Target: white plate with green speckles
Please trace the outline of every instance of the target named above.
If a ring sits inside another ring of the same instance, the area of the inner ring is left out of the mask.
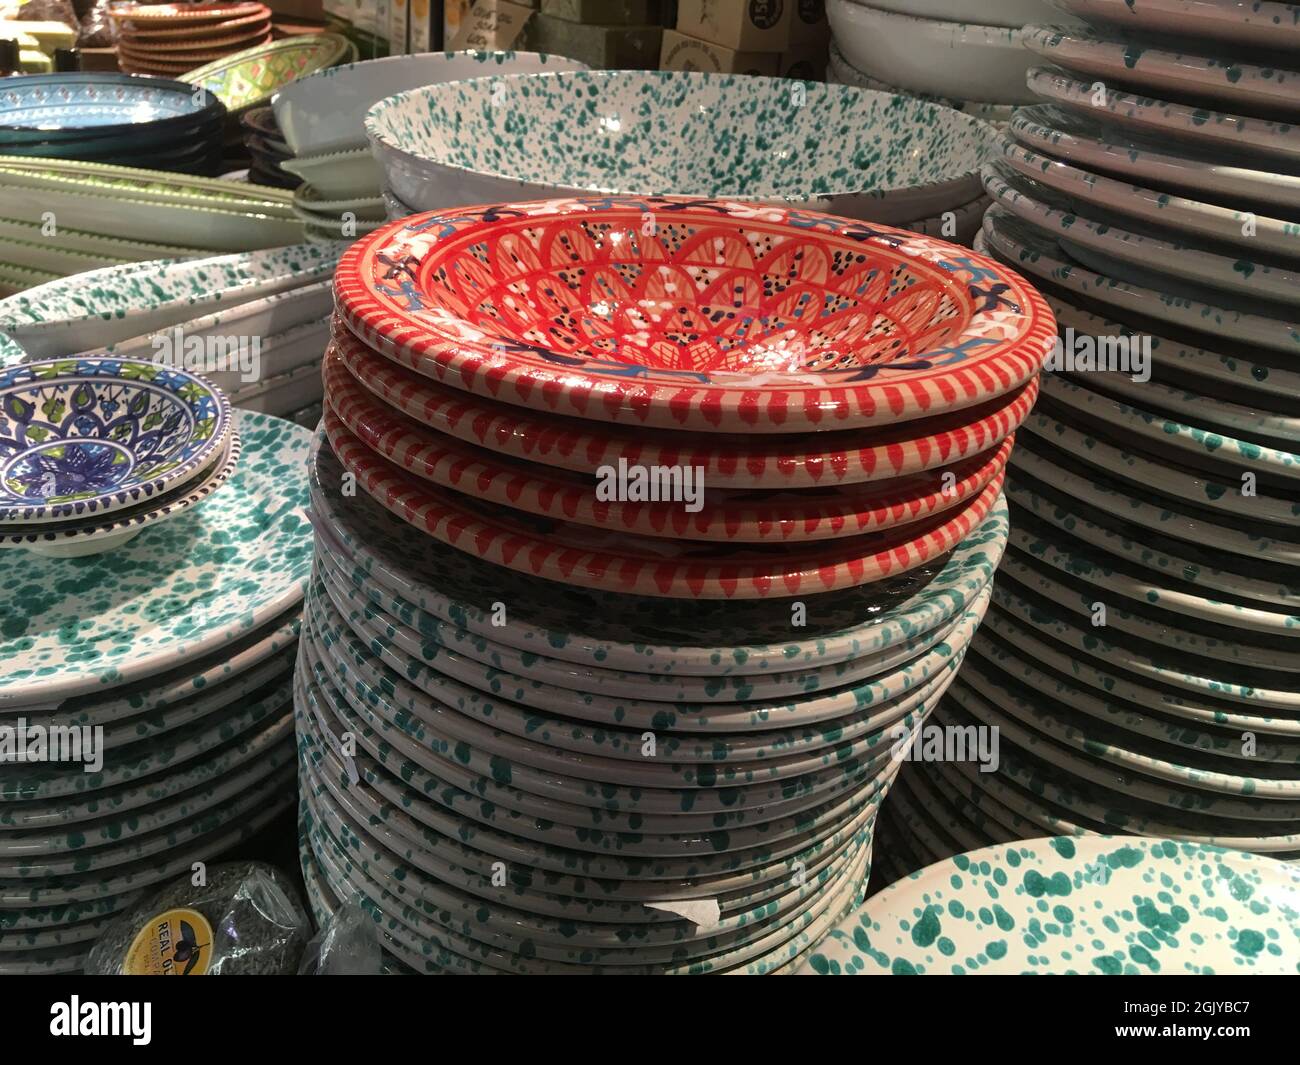
[[[980,237],[995,256],[1030,276],[1098,302],[1121,313],[1128,310],[1182,328],[1201,331],[1236,342],[1254,343],[1285,353],[1300,354],[1300,328],[1283,317],[1267,317],[1250,310],[1235,310],[1220,299],[1211,304],[1200,298],[1170,292],[1175,285],[1151,274],[1144,280],[1151,283],[1134,283],[1090,269],[1074,261],[1056,244],[996,204],[987,212],[975,250],[981,250]]]
[[[1152,92],[1192,98],[1204,104],[1216,102],[1239,114],[1294,120],[1300,85],[1300,70],[1289,70],[1262,60],[1260,65],[1238,61],[1239,52],[1221,42],[1190,44],[1186,51],[1177,51],[1178,42],[1080,27],[1052,26],[1026,26],[1023,41],[1028,50],[1071,72]],[[1294,65],[1300,67],[1299,56]]]
[[[1295,974],[1300,943],[1300,870],[1273,859],[1194,844],[1138,837],[1056,838],[999,845],[960,855],[923,869],[872,897],[820,943],[799,972],[806,974],[973,973],[1076,974]]]
[[[219,307],[243,303],[330,278],[343,246],[300,244],[279,248],[181,262],[166,260],[124,264],[60,279],[29,292],[0,301],[0,330],[36,358],[60,357],[97,348],[201,317]]]
[[[1235,251],[1231,256],[1218,253],[1176,231],[1149,225],[1143,233],[1125,227],[1127,221],[1105,209],[1087,205],[1078,211],[1067,199],[999,164],[990,164],[980,172],[986,189],[995,202],[1047,237],[1070,249],[1078,246],[1152,272],[1153,280],[1165,275],[1208,287],[1215,292],[1277,302],[1278,317],[1293,312],[1300,299],[1300,275],[1294,270]]]
[[[870,655],[959,617],[988,582],[1000,559],[1007,535],[1006,508],[1000,503],[981,526],[944,559],[895,581],[872,585],[869,595],[856,592],[825,594],[810,602],[804,625],[793,624],[790,605],[694,602],[683,608],[663,600],[624,595],[613,597],[539,581],[478,563],[419,534],[363,494],[343,496],[343,469],[327,446],[316,450],[309,473],[315,527],[336,559],[348,559],[354,582],[372,581],[383,591],[439,620],[508,647],[574,663],[645,673],[724,677],[814,669]],[[716,643],[702,644],[697,633],[706,631]],[[595,617],[600,619],[598,634],[592,630]]]
[[[1250,0],[1246,2],[1206,2],[1202,0],[1047,0],[1058,9],[1088,21],[1100,21],[1116,28],[1181,36],[1185,35],[1269,49],[1300,50],[1300,6],[1276,0]]]
[[[1126,91],[1111,85],[1098,86],[1094,79],[1081,80],[1060,71],[1035,67],[1028,72],[1027,83],[1034,95],[1066,108],[1127,130],[1209,148],[1253,152],[1265,158],[1281,159],[1293,165],[1300,157],[1300,127],[1291,122],[1257,118],[1159,99]]]
[[[8,706],[47,705],[76,695],[138,680],[201,658],[282,615],[302,597],[310,567],[312,541],[306,519],[306,487],[301,474],[312,434],[280,419],[242,412],[235,419],[246,450],[239,469],[221,491],[180,517],[147,530],[114,553],[79,559],[48,559],[28,555],[0,581],[0,597],[8,604],[0,649],[0,704]]]

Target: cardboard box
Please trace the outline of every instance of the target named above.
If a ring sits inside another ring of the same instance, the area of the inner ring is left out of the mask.
[[[442,13],[444,41],[450,42],[454,40],[460,29],[461,24],[467,19],[472,5],[472,0],[445,0]]]
[[[477,0],[466,19],[462,21],[455,36],[449,39],[448,50],[508,50],[522,47],[526,26],[535,13],[531,7],[516,0]]]
[[[792,6],[798,0],[679,0],[676,29],[681,33],[699,40],[705,40],[737,51],[781,53],[791,40]]]
[[[665,5],[662,0],[540,0],[540,10],[544,14],[569,21],[598,25],[664,25]]]
[[[791,46],[806,46],[816,44],[828,44],[830,37],[829,24],[826,17],[824,0],[786,0],[792,5],[792,17],[790,22],[789,39]]]
[[[674,30],[665,30],[663,37],[660,64],[662,70],[703,72],[710,73],[736,73],[760,76],[777,76],[781,71],[781,56],[777,53],[743,52],[710,42],[693,38]]]
[[[390,55],[408,54],[410,48],[410,0],[390,0],[387,37]]]
[[[781,55],[781,76],[810,81],[825,81],[828,58],[828,41],[810,41],[802,45],[793,46]]]
[[[579,60],[596,69],[658,69],[664,29],[658,26],[625,26],[591,25],[573,22],[539,13],[530,21],[526,38],[529,49]]]

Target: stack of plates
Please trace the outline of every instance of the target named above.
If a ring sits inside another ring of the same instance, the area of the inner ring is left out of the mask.
[[[188,373],[142,361],[110,358],[26,362],[0,371],[0,404],[6,414],[0,434],[0,548],[18,548],[56,557],[79,557],[115,549],[145,530],[200,503],[229,479],[239,459],[240,444],[225,395],[205,381]]]
[[[252,189],[245,183],[90,163],[4,156],[0,158],[0,226],[5,262],[0,263],[0,292],[6,295],[45,281],[105,266],[146,260],[210,256],[215,251],[229,251],[289,244],[302,240],[303,226],[294,216],[290,192],[262,187]],[[10,284],[3,277],[10,268],[35,272],[38,279]]]
[[[14,350],[0,360],[9,366],[28,357],[53,358],[97,350],[199,372],[229,395],[232,406],[315,422],[319,416],[321,355],[328,338],[332,290],[330,278],[342,246],[306,245],[185,262],[151,262],[95,271],[70,277],[0,302],[0,333],[9,335]]]
[[[253,107],[270,103],[272,96],[290,82],[354,57],[356,47],[339,34],[323,33],[306,36],[295,36],[250,47],[188,70],[181,75],[181,80],[204,89],[221,100],[233,115]]]
[[[244,133],[244,145],[250,159],[248,180],[253,184],[292,189],[301,183],[301,179],[283,170],[281,164],[292,157],[292,152],[284,140],[271,107],[263,106],[246,111],[241,117],[241,123]]]
[[[191,85],[166,79],[146,79],[118,73],[63,73],[7,79],[0,89],[0,155],[92,160],[102,163],[129,165],[145,160],[156,169],[201,174],[213,174],[220,161],[222,126],[225,110],[219,100],[196,98]]]
[[[983,174],[996,203],[985,219],[982,240],[994,256],[1025,272],[1043,291],[1063,328],[1062,371],[1045,377],[1040,405],[1024,426],[1008,480],[1014,531],[987,622],[937,719],[1000,729],[1002,758],[993,773],[968,763],[917,766],[906,772],[891,810],[913,866],[982,844],[1050,833],[1122,831],[1192,840],[1291,858],[1300,857],[1300,488],[1300,373],[1300,180],[1294,128],[1278,118],[1294,106],[1300,78],[1271,57],[1267,69],[1252,63],[1261,33],[1273,49],[1288,48],[1300,70],[1300,27],[1270,6],[1062,2],[1079,15],[1105,14],[1166,39],[1146,49],[1103,28],[1033,30],[1029,45],[1068,70],[1031,74],[1031,84],[1053,103],[1017,112],[999,161]],[[1181,31],[1200,39],[1183,47],[1167,35],[1181,10]]]
[[[939,241],[843,219],[752,204],[606,197],[454,211],[390,224],[348,249],[336,274],[336,324],[324,371],[327,409],[310,476],[317,554],[297,690],[308,872],[321,905],[359,893],[381,916],[393,957],[428,971],[770,972],[787,966],[863,893],[875,811],[898,767],[893,732],[921,723],[948,684],[985,609],[1006,534],[1000,497],[1003,466],[1054,325],[1038,297],[1017,275]],[[600,489],[622,473],[667,471],[709,487],[696,505]]]
[[[1300,871],[1266,858],[1172,840],[1118,837],[1077,840],[1049,838],[985,848],[933,865],[879,893],[817,946],[800,972],[827,975],[928,974],[1063,974],[1126,975],[1293,974],[1300,943]]]
[[[311,557],[301,474],[309,433],[285,422],[255,414],[239,414],[234,429],[243,442],[244,456],[229,483],[202,505],[142,534],[112,553],[84,559],[49,559],[23,553],[4,569],[5,626],[0,639],[0,728],[8,753],[22,751],[30,760],[5,763],[0,781],[0,973],[76,971],[103,926],[149,887],[191,872],[193,862],[212,860],[268,823],[295,800],[294,744],[289,709],[302,596]]]
[[[175,77],[199,65],[219,60],[231,54],[268,42],[271,36],[271,11],[266,5],[252,2],[189,4],[112,4],[107,10],[117,30],[119,65],[126,72]]]
[[[681,72],[581,71],[481,79],[424,87],[389,98],[372,110],[365,122],[396,215],[460,205],[610,191],[622,195],[678,195],[751,201],[830,211],[842,216],[898,225],[957,241],[976,232],[985,203],[976,172],[991,150],[995,135],[987,124],[934,104],[842,86],[799,83],[793,104],[789,80]],[[838,146],[833,153],[821,149],[829,140]]]
[[[828,71],[830,80],[880,91],[910,94],[950,106],[990,122],[1005,123],[1016,105],[1034,99],[1025,86],[1026,69],[1033,64],[1033,55],[1024,48],[1024,26],[1057,15],[1049,0],[980,0],[977,13],[963,0],[827,0],[827,15],[833,33]]]
[[[381,173],[371,153],[364,124],[366,112],[381,99],[421,86],[501,73],[519,74],[588,69],[580,62],[529,52],[465,52],[395,56],[332,67],[287,85],[273,100],[275,115],[294,158],[285,162],[285,169],[310,185],[300,208],[315,230],[325,230],[337,239],[349,213],[355,217],[352,238],[373,230],[373,221],[385,218],[381,194]]]

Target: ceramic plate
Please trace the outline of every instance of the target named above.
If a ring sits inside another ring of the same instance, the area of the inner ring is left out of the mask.
[[[1113,24],[1117,29],[1195,37],[1268,49],[1300,50],[1300,9],[1295,4],[1268,0],[1252,0],[1248,3],[1206,3],[1201,0],[1050,0],[1057,7],[1082,19]]]
[[[144,532],[118,551],[81,560],[48,560],[29,555],[7,577],[8,622],[0,648],[0,701],[11,705],[44,704],[111,684],[121,684],[172,668],[181,660],[206,654],[282,613],[302,595],[312,548],[304,523],[305,490],[294,471],[301,468],[310,434],[286,422],[246,413],[236,420],[245,451],[240,467],[225,489],[191,512]],[[69,566],[77,572],[75,595],[62,591]]]
[[[1003,503],[947,557],[869,590],[822,597],[803,631],[793,626],[786,605],[692,603],[680,605],[659,598],[643,599],[556,588],[552,583],[478,564],[417,531],[363,495],[342,496],[343,470],[327,446],[316,450],[310,473],[312,506],[318,535],[327,538],[332,557],[351,562],[356,583],[373,583],[433,617],[518,650],[584,664],[645,673],[722,676],[788,672],[831,665],[872,654],[954,619],[988,581],[1006,542],[1006,515]],[[480,591],[485,582],[495,582],[502,600],[510,604],[506,625],[491,604],[481,603]],[[713,632],[716,643],[700,641],[700,632]]]
[[[1180,52],[1156,39],[1131,39],[1083,28],[1052,26],[1028,26],[1023,34],[1025,47],[1068,71],[1153,92],[1187,96],[1208,103],[1217,101],[1231,110],[1247,115],[1271,115],[1285,120],[1294,116],[1296,95],[1300,88],[1300,71],[1281,68],[1270,64],[1254,65],[1206,44],[1204,50]]]
[[[1300,127],[1291,122],[1249,117],[1159,99],[1106,87],[1104,97],[1097,93],[1094,79],[1080,80],[1058,71],[1034,67],[1027,76],[1027,84],[1038,97],[1091,117],[1135,132],[1211,148],[1254,152],[1266,157],[1294,161],[1300,157]]]
[[[140,242],[109,237],[90,232],[60,228],[56,239],[45,237],[41,225],[0,217],[0,236],[13,243],[21,243],[35,247],[45,247],[64,255],[74,254],[100,260],[98,265],[112,265],[116,261],[131,262],[162,258],[207,257],[211,253],[198,248]]]
[[[252,16],[267,17],[268,9],[260,3],[246,2],[182,4],[111,4],[108,10],[110,17],[116,22],[123,23],[128,30],[135,28],[152,28],[182,24],[186,26]]]
[[[1235,342],[1246,341],[1284,352],[1300,352],[1300,332],[1283,318],[1273,318],[1213,305],[1195,299],[1107,276],[1071,262],[1055,243],[1048,240],[995,204],[986,216],[982,233],[995,253],[1024,272],[1123,313],[1128,310],[1171,325],[1200,331]]]
[[[190,5],[170,5],[181,16],[169,25],[167,19],[133,17],[124,9],[109,9],[109,15],[119,26],[120,39],[144,42],[174,40],[182,38],[196,41],[228,36],[241,31],[248,32],[264,26],[269,27],[271,11],[262,4],[250,4],[212,5],[195,5],[191,14],[186,10]],[[153,8],[167,5],[144,5]],[[209,18],[201,17],[208,12]]]
[[[1001,162],[1021,175],[1068,197],[1074,202],[1095,205],[1138,220],[1197,237],[1221,241],[1257,253],[1261,252],[1296,259],[1298,242],[1295,223],[1267,215],[1219,205],[1113,179],[1036,152],[1007,139],[1001,146]]]
[[[230,111],[237,111],[269,100],[277,90],[295,79],[355,57],[355,46],[343,36],[331,32],[312,35],[292,36],[244,50],[187,72],[182,80],[206,90],[221,100]]]
[[[994,163],[982,170],[983,183],[995,202],[1042,234],[1068,248],[1083,247],[1151,273],[1154,279],[1167,274],[1227,295],[1234,293],[1261,300],[1278,301],[1277,314],[1287,314],[1286,307],[1300,305],[1300,273],[1236,251],[1231,255],[1216,254],[1203,244],[1185,242],[1177,232],[1155,229],[1143,234],[1124,227],[1124,220],[1101,208],[1087,207],[1080,209]],[[1293,238],[1300,252],[1300,242]]]
[[[936,214],[979,196],[973,173],[988,155],[992,130],[977,119],[917,100],[810,82],[793,98],[788,80],[741,75],[627,70],[506,76],[427,86],[386,99],[368,114],[365,128],[383,169],[386,185],[405,203],[420,210],[443,210],[462,205],[602,194],[757,201],[783,208],[808,208],[888,224]],[[832,156],[816,149],[829,138],[840,147]],[[778,139],[786,146],[777,162],[768,146]]]
[[[379,193],[382,180],[382,171],[368,148],[362,148],[315,155],[300,156],[282,161],[282,169],[311,184],[320,195],[335,199],[372,198]]]
[[[678,542],[627,538],[568,524],[516,516],[478,500],[430,487],[373,453],[327,411],[325,422],[334,452],[366,493],[405,520],[445,543],[508,569],[597,589],[673,597],[713,599],[787,597],[857,586],[905,572],[950,549],[982,521],[998,498],[1003,477],[997,476],[969,505],[956,512],[910,526],[896,533],[834,542],[834,546],[751,549],[743,553],[733,550],[724,556]]]
[[[1293,973],[1300,908],[1300,873],[1277,860],[1193,844],[1131,837],[1041,839],[986,848],[927,868],[876,895],[818,945],[802,972],[828,974],[917,973],[1059,973],[1126,974]],[[1033,928],[1032,937],[1014,934],[1021,928]]]
[[[386,360],[344,330],[336,331],[329,350],[342,360],[355,380],[391,407],[440,432],[513,458],[586,473],[623,459],[632,464],[677,466],[688,465],[701,469],[705,483],[715,488],[808,488],[832,484],[854,484],[921,472],[961,461],[996,447],[1018,426],[1033,405],[1039,386],[1037,377],[1019,391],[978,408],[868,432],[837,432],[772,438],[676,433],[599,424],[577,419],[535,415],[519,407],[479,399],[461,390],[448,388]]]
[[[97,138],[109,137],[148,124],[150,132],[185,131],[196,122],[221,113],[215,101],[199,101],[187,84],[161,79],[147,81],[116,73],[65,73],[27,76],[0,89],[0,145],[91,133]]]
[[[715,542],[788,543],[854,536],[909,524],[969,502],[1001,472],[1014,440],[1010,437],[991,453],[928,475],[874,483],[864,488],[805,489],[798,492],[759,495],[709,492],[697,512],[691,513],[680,503],[629,503],[601,501],[594,481],[576,474],[558,474],[531,464],[501,462],[490,452],[429,430],[370,398],[336,357],[330,357],[324,367],[325,392],[333,413],[371,450],[425,481],[490,502],[542,517],[633,534]]]
[[[152,363],[110,359],[34,361],[0,372],[0,526],[65,521],[129,507],[174,489],[211,466],[224,454],[231,430],[230,408],[225,396],[200,378]]]
[[[0,330],[36,357],[56,357],[82,351],[188,321],[213,311],[217,306],[244,303],[327,278],[334,268],[340,246],[299,245],[184,262],[149,262],[113,267],[64,279],[0,303]]]
[[[1043,364],[1054,325],[1039,295],[1019,278],[984,258],[955,253],[947,242],[824,216],[722,203],[607,198],[461,211],[391,223],[345,252],[335,276],[338,312],[353,332],[391,358],[446,384],[522,406],[544,405],[554,413],[664,427],[776,432],[879,425],[968,407],[1011,391],[1032,377]],[[535,283],[520,272],[555,242],[571,243],[598,282],[557,276],[542,302],[515,303]],[[495,260],[492,297],[470,294],[485,281],[469,245],[487,239]],[[807,321],[805,307],[826,303],[839,310]],[[801,280],[787,287],[785,278],[797,260]],[[660,263],[653,276],[643,272],[646,257]]]

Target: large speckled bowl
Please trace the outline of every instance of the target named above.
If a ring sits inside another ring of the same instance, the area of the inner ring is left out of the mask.
[[[369,110],[365,127],[392,193],[416,210],[597,193],[681,196],[767,202],[885,223],[905,222],[940,213],[979,196],[978,166],[993,151],[994,130],[969,116],[909,98],[844,86],[742,76],[676,72],[590,71],[503,77],[427,86],[388,98]]]

